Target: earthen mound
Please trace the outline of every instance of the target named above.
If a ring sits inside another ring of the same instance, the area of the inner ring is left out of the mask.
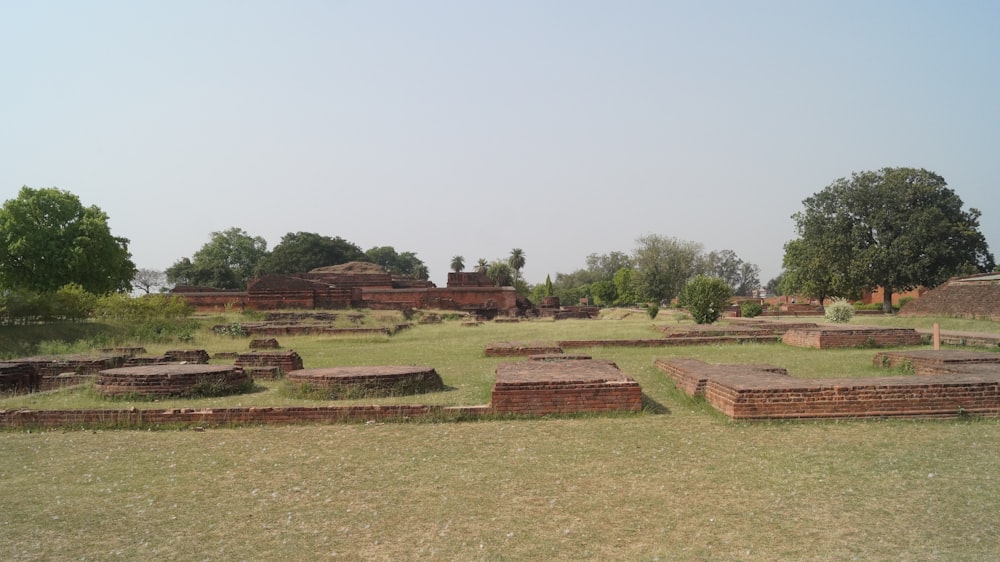
[[[354,261],[338,265],[324,266],[310,270],[309,273],[327,273],[350,274],[376,274],[383,275],[387,273],[384,267],[374,263]]]

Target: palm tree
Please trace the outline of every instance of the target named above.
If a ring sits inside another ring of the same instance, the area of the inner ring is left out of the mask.
[[[464,256],[457,255],[452,258],[450,266],[453,272],[459,273],[459,272],[463,271],[465,265],[464,262]]]
[[[514,272],[514,279],[520,279],[520,270],[525,266],[525,258],[523,250],[519,248],[513,248],[508,259],[508,264]]]
[[[488,269],[489,265],[485,258],[480,258],[477,263],[475,270],[480,273],[486,273]]]
[[[498,260],[489,264],[487,268],[486,275],[493,283],[497,287],[512,286],[514,282],[514,277],[512,273],[512,269],[509,264]]]

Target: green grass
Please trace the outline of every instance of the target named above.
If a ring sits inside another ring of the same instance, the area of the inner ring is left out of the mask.
[[[778,345],[729,345],[680,348],[598,348],[581,351],[612,360],[638,380],[655,408],[641,415],[438,423],[358,424],[164,431],[84,431],[0,432],[0,556],[4,559],[287,559],[408,560],[424,558],[477,560],[987,560],[1000,553],[1000,466],[996,461],[1000,432],[999,420],[733,423],[676,390],[651,364],[655,357],[679,355],[711,360],[778,364],[801,376],[840,376],[867,370],[875,350],[797,350]],[[389,338],[278,338],[285,348],[297,349],[308,367],[371,364],[426,364],[436,367],[452,390],[384,401],[484,403],[497,359],[482,356],[489,341],[652,337],[648,317],[622,320],[539,322],[462,327],[458,322],[416,327]],[[215,351],[244,351],[247,342],[197,333],[193,345]],[[193,402],[202,405],[276,398],[269,391]],[[45,400],[72,400],[55,392]]]

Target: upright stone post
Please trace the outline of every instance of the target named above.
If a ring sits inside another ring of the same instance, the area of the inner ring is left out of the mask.
[[[933,350],[940,350],[940,328],[939,323],[933,323]]]

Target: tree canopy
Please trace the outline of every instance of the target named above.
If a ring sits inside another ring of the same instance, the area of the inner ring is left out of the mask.
[[[309,232],[290,233],[284,235],[281,240],[266,257],[262,259],[259,270],[260,274],[287,274],[307,272],[315,268],[346,263],[353,261],[362,261],[367,258],[360,247],[340,237],[331,237]]]
[[[17,198],[6,201],[0,211],[0,288],[45,292],[51,292],[73,282],[92,294],[128,291],[136,270],[128,249],[128,239],[111,235],[108,223],[108,216],[96,206],[84,207],[79,198],[70,192],[54,188],[34,189],[26,186],[21,189]]]
[[[267,254],[267,244],[265,238],[251,236],[242,229],[234,227],[224,231],[211,233],[211,239],[190,259],[186,257],[179,260],[166,270],[167,280],[171,283],[213,287],[223,289],[244,289],[249,281],[258,274],[260,265]]]
[[[426,280],[429,276],[429,272],[425,264],[412,252],[398,252],[391,246],[384,246],[380,247],[373,247],[365,252],[365,260],[383,266],[390,274]]]
[[[702,250],[701,244],[653,234],[649,234],[636,239],[637,246],[633,254],[633,263],[636,269],[640,295],[644,298],[653,301],[670,300],[679,294],[685,283],[699,271],[699,260]]]
[[[940,175],[923,169],[907,168],[884,168],[877,171],[856,172],[849,178],[841,178],[804,201],[804,210],[793,215],[799,238],[786,245],[785,264],[789,277],[800,287],[823,285],[828,296],[843,295],[845,291],[882,287],[884,291],[883,309],[891,311],[891,297],[894,292],[909,290],[921,285],[933,287],[955,275],[967,272],[991,270],[995,264],[979,225],[980,212],[973,208],[965,211],[961,200]]]

